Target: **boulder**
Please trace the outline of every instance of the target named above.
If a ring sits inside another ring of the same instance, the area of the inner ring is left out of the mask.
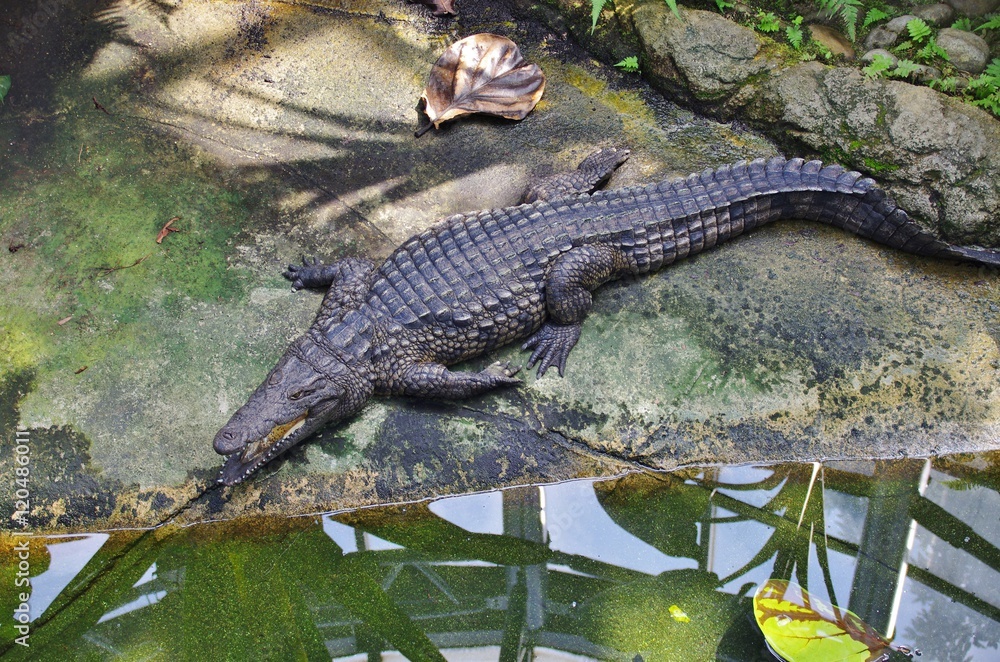
[[[906,27],[909,22],[917,18],[917,16],[910,14],[905,15],[894,18],[887,23],[885,29],[898,35],[906,32]]]
[[[927,88],[893,80],[870,80],[855,69],[827,67],[815,61],[791,67],[764,81],[744,106],[746,113],[758,122],[788,127],[786,137],[832,160],[845,161],[874,175],[896,198],[899,203],[951,242],[1000,244],[1000,229],[995,222],[1000,216],[1000,154],[995,147],[1000,143],[1000,124],[986,112]]]
[[[943,3],[936,3],[915,8],[914,14],[928,23],[938,27],[950,24],[955,15],[955,11],[950,5]]]
[[[841,55],[850,60],[855,59],[856,53],[850,40],[838,31],[822,24],[810,24],[808,27],[811,33],[813,40],[821,44],[835,55]]]
[[[865,49],[883,49],[892,46],[898,39],[900,33],[891,31],[882,27],[875,27],[868,35],[865,39],[864,43]]]
[[[864,62],[869,63],[874,61],[876,57],[881,56],[890,59],[895,64],[899,62],[899,58],[887,50],[879,48],[880,49],[873,49],[865,53],[860,59]]]
[[[663,3],[649,3],[636,8],[632,16],[636,32],[645,50],[649,62],[648,71],[658,84],[671,92],[694,97],[701,101],[723,99],[744,83],[747,79],[768,69],[770,65],[761,54],[762,40],[753,30],[739,25],[714,12],[680,9],[680,19]]]
[[[1000,7],[1000,0],[948,0],[948,4],[952,6],[958,13],[973,17],[982,16],[997,11]]]
[[[948,53],[950,63],[958,70],[974,74],[979,74],[984,70],[989,59],[990,51],[989,46],[983,38],[969,31],[948,28],[941,30],[937,38],[938,45]]]

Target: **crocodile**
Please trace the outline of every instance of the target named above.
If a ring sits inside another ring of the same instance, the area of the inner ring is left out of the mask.
[[[599,191],[599,187],[628,156],[628,150],[606,148],[586,157],[577,170],[537,181],[519,206],[454,215],[406,241],[380,265],[354,256],[327,265],[308,259],[284,272],[294,288],[328,288],[311,328],[293,342],[261,384],[214,438],[214,449],[227,457],[218,480],[227,486],[239,483],[260,467],[331,422],[342,421],[359,412],[372,396],[461,399],[519,383],[517,367],[499,361],[480,371],[452,371],[448,367],[518,340],[531,352],[527,367],[537,364],[539,378],[553,367],[563,376],[568,355],[580,336],[581,326],[592,304],[592,291],[612,279],[648,273],[711,248],[774,220],[791,219],[819,221],[900,250],[924,256],[1000,265],[1000,252],[948,244],[914,222],[873,180],[839,166],[795,158],[759,159],[647,185]]]

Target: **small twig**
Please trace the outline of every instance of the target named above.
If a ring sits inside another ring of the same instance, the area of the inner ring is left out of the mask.
[[[430,130],[434,125],[432,121],[427,124],[416,131],[414,135],[417,139]]]
[[[101,271],[101,275],[105,275],[112,272],[116,271],[130,268],[136,266],[148,258],[153,254],[148,252],[148,254],[138,259],[130,265],[119,266],[113,267],[101,267],[97,268]]]
[[[156,238],[156,243],[158,244],[162,243],[163,239],[171,232],[180,232],[180,230],[171,226],[174,222],[180,220],[181,216],[174,216],[166,222],[159,232]]]
[[[86,365],[85,365],[75,370],[74,374],[79,374],[86,370],[87,370],[88,366]]]
[[[71,315],[62,319],[57,322],[57,325],[62,326],[72,319],[73,315]]]
[[[80,149],[78,155],[78,164],[81,163],[82,156],[82,152],[84,148],[84,146],[85,145],[81,144]]]
[[[96,97],[92,97],[92,100],[95,106],[95,109],[102,111],[106,114],[110,116],[110,112],[99,102],[96,99]]]

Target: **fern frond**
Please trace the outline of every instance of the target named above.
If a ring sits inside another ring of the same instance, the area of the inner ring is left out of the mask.
[[[986,67],[985,72],[987,75],[991,76],[997,80],[997,85],[1000,86],[1000,58],[994,58],[988,66]]]
[[[631,73],[638,73],[639,71],[637,56],[628,56],[613,66],[620,68],[625,71]]]
[[[591,34],[595,31],[598,20],[607,0],[591,0],[592,10],[592,23]]]
[[[862,28],[867,28],[872,24],[885,19],[889,17],[889,14],[877,8],[873,8],[868,10],[863,21]]]
[[[978,31],[994,29],[1000,29],[1000,14],[996,14],[990,16],[988,21],[977,27],[974,31]]]
[[[932,35],[932,31],[925,21],[919,18],[915,18],[906,23],[906,28],[912,40],[917,43],[920,43]]]
[[[816,0],[821,10],[827,12],[830,16],[838,15],[843,21],[849,37],[853,42],[856,38],[857,25],[859,10],[862,6],[861,0]]]
[[[885,76],[895,64],[893,59],[885,55],[875,55],[871,63],[864,67],[862,71],[868,78],[873,79]]]
[[[895,69],[890,72],[891,76],[900,78],[904,78],[908,77],[920,69],[922,66],[908,59],[902,59],[898,61]]]

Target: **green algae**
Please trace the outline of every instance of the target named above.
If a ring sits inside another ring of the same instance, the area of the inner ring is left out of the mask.
[[[991,453],[915,460],[697,467],[671,473],[635,472],[613,479],[516,488],[492,493],[291,518],[257,517],[145,531],[112,531],[32,623],[29,650],[14,645],[11,627],[0,632],[3,659],[107,659],[110,650],[123,659],[189,659],[211,657],[262,659],[337,659],[396,650],[413,660],[438,660],[459,648],[480,659],[522,659],[542,647],[601,661],[723,659],[748,662],[765,658],[763,639],[751,623],[753,588],[771,577],[792,580],[821,596],[848,598],[866,621],[884,629],[890,611],[898,616],[898,641],[923,649],[922,660],[943,660],[954,649],[987,657],[1000,643],[1000,614],[990,590],[1000,576],[999,529],[991,513],[1000,496],[1000,457]],[[35,536],[30,543],[30,576],[48,589],[69,555],[54,553],[93,533],[80,532],[74,537]],[[946,632],[919,627],[925,617],[950,619]],[[2,535],[0,555],[14,554],[15,536]],[[12,581],[11,564],[0,564],[0,580]],[[7,591],[0,604],[11,612],[18,604]],[[896,528],[912,535],[889,535]]]
[[[86,117],[82,112],[55,119],[47,140],[40,146],[27,131],[20,141],[32,143],[16,158],[2,164],[9,183],[0,193],[0,234],[22,248],[5,259],[17,274],[6,279],[14,294],[0,305],[9,370],[37,364],[43,380],[49,370],[75,369],[114,353],[121,344],[151,340],[140,329],[147,320],[150,306],[158,304],[176,312],[180,300],[227,302],[245,297],[247,289],[236,270],[229,268],[226,255],[232,238],[245,227],[247,215],[241,194],[191,169],[191,155],[177,150],[176,145],[139,128],[131,128],[98,114]],[[173,217],[175,231],[156,244],[157,232]]]

